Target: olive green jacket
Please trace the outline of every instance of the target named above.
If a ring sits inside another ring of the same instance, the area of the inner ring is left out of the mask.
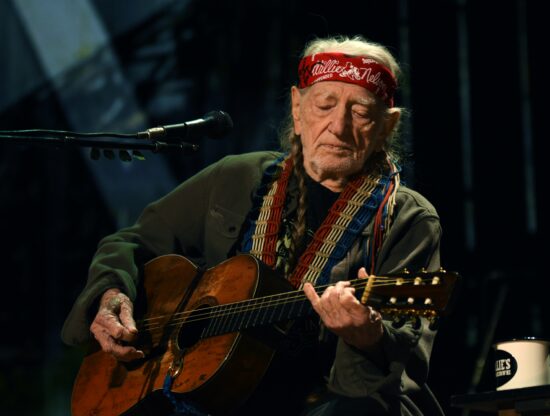
[[[132,299],[136,298],[139,266],[156,256],[172,253],[183,254],[199,265],[213,266],[225,260],[238,238],[241,227],[252,205],[252,194],[259,184],[264,171],[280,154],[275,152],[257,152],[236,156],[229,156],[210,166],[183,183],[166,196],[148,206],[135,224],[103,239],[92,262],[86,286],[76,301],[63,327],[62,338],[69,345],[81,344],[90,338],[89,328],[96,311],[97,300],[107,288],[118,287]],[[386,322],[381,355],[369,356],[339,341],[335,360],[330,375],[329,386],[332,391],[350,397],[360,397],[370,395],[384,403],[384,397],[400,397],[404,414],[422,415],[410,399],[424,384],[427,377],[429,358],[435,333],[427,328],[425,320],[417,331],[410,324],[396,329]],[[440,268],[439,245],[441,230],[438,215],[430,203],[416,192],[402,186],[398,189],[396,209],[393,224],[378,255],[375,267],[375,274],[382,274],[423,268],[434,270]],[[372,222],[353,245],[344,259],[334,266],[331,275],[333,281],[355,278],[364,258],[367,241],[372,233]],[[297,190],[290,184],[291,206]]]

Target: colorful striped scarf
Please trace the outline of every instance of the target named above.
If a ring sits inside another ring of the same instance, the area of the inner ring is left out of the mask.
[[[308,282],[315,284],[328,284],[331,271],[335,264],[343,259],[358,236],[374,217],[374,235],[369,244],[368,263],[364,265],[372,274],[376,255],[390,226],[395,200],[395,196],[399,183],[399,173],[397,167],[388,160],[388,172],[384,174],[366,174],[357,176],[348,183],[330,209],[326,217],[301,256],[295,269],[289,277],[291,284],[297,288]],[[257,192],[249,225],[243,240],[243,251],[253,255],[271,267],[275,266],[277,257],[276,248],[279,236],[288,183],[293,170],[293,159],[285,155],[278,159],[265,171],[260,187]]]

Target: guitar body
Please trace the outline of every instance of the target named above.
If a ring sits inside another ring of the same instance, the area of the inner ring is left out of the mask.
[[[96,343],[81,365],[73,390],[72,401],[72,416],[159,415],[170,411],[170,404],[162,393],[167,374],[171,375],[171,393],[213,415],[232,415],[246,402],[266,372],[275,354],[275,348],[291,327],[285,324],[314,312],[303,291],[291,288],[289,283],[251,255],[244,254],[232,258],[206,271],[200,270],[186,258],[176,255],[160,256],[144,266],[143,302],[136,301],[138,336],[133,344],[145,353],[146,358],[128,363],[119,362],[110,354],[103,352]],[[422,271],[416,274],[408,272],[390,276],[374,276],[349,281],[362,303],[374,307],[396,324],[402,325],[402,315],[420,325],[420,317],[426,318],[435,327],[440,316],[448,313],[458,275],[440,270],[435,272]],[[296,384],[282,383],[291,389],[285,400],[285,406],[291,393],[300,396],[309,386],[296,378]],[[317,293],[321,294],[328,286],[316,286]],[[274,369],[285,369],[274,365]],[[300,357],[294,364],[299,365]]]
[[[192,317],[199,317],[203,308],[231,303],[279,292],[288,284],[281,279],[270,276],[273,272],[249,255],[236,256],[204,272],[202,276],[195,278],[200,272],[195,265],[185,258],[177,255],[166,255],[155,259],[145,265],[144,291],[145,295],[145,312],[141,319],[148,320],[149,327],[141,331],[135,346],[144,350],[146,357],[135,362],[123,363],[97,348],[83,359],[72,393],[72,416],[113,416],[132,412],[140,402],[148,397],[160,394],[166,376],[170,371],[174,378],[171,390],[175,393],[180,393],[211,414],[229,414],[246,400],[262,378],[275,352],[273,348],[246,332],[234,332],[202,339],[198,336],[201,328],[190,322],[197,320]]]

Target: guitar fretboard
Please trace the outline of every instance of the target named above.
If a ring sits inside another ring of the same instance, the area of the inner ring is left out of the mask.
[[[239,331],[245,329],[265,326],[280,322],[286,321],[308,315],[314,311],[309,301],[302,292],[291,292],[282,294],[213,307],[210,313],[210,318],[208,323],[202,332],[201,338],[206,338],[227,333]]]

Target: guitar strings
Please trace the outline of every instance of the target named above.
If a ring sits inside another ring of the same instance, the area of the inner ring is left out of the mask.
[[[280,304],[286,304],[288,300],[305,299],[304,291],[296,291],[279,293],[258,298],[252,298],[230,303],[214,305],[201,309],[203,315],[211,316],[213,309],[228,308],[232,306],[240,305],[231,310],[231,313],[240,312],[257,309],[253,307],[262,301],[261,307],[268,306],[276,306]],[[160,315],[138,321],[138,323],[146,323],[168,317],[176,318],[177,317],[184,317],[198,311],[196,308],[195,310],[179,312],[169,315]],[[318,295],[321,294],[329,285],[325,285],[314,287]],[[366,282],[355,280],[350,282],[354,288],[360,287]],[[375,283],[374,287],[384,286],[388,285],[388,283]],[[357,283],[357,287],[353,285]],[[250,310],[246,308],[252,307]],[[279,302],[283,300],[286,302]]]
[[[195,313],[192,320],[187,320],[188,323],[195,322],[204,319],[218,318],[270,307],[274,307],[291,303],[296,300],[306,300],[304,293],[300,290],[295,292],[288,292],[280,294],[276,294],[260,298],[254,298],[227,304],[217,305],[206,307],[199,310],[185,311],[170,315],[161,315],[151,318],[138,321],[139,324],[147,323],[140,328],[147,329],[154,329],[154,325],[158,322],[151,322],[168,317],[172,318],[169,322],[175,325],[180,322],[185,321],[188,315]],[[375,283],[373,287],[388,286],[394,284],[388,281],[387,283]],[[364,281],[360,282],[356,281],[351,282],[354,288],[363,286]],[[315,288],[318,295],[329,285],[321,286]],[[272,298],[266,302],[261,300]],[[358,284],[354,287],[353,284]]]
[[[211,306],[197,310],[180,312],[172,315],[162,315],[138,321],[139,328],[151,331],[177,325],[183,322],[188,323],[196,322],[207,319],[218,318],[233,316],[255,310],[265,309],[287,304],[299,300],[307,300],[303,291],[297,291],[295,292],[289,292],[267,296],[260,298],[254,298],[232,303]],[[385,282],[375,282],[373,287],[390,286],[394,284],[398,279],[393,279],[381,278],[388,280]],[[355,288],[361,287],[365,284],[365,280],[353,280],[351,287]],[[171,316],[171,319],[164,325],[160,326],[158,320]],[[315,287],[316,291],[319,295],[324,289],[330,285]],[[194,313],[196,313],[190,319],[186,319]],[[421,279],[424,282],[429,279]]]

